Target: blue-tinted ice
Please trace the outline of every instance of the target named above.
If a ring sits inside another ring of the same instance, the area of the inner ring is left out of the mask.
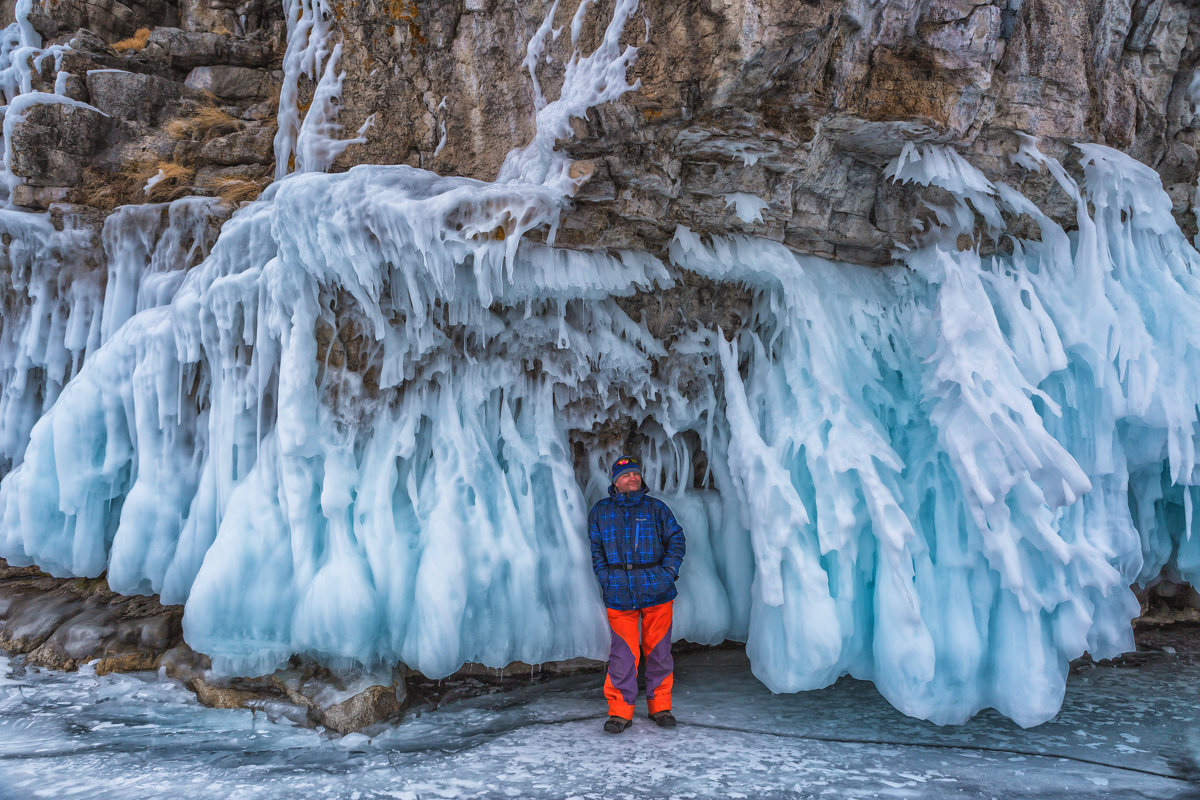
[[[635,51],[618,43],[637,2],[618,1],[601,46],[570,61],[558,100],[538,95],[537,135],[488,183],[397,166],[361,166],[339,175],[322,174],[348,140],[337,140],[338,49],[326,47],[331,25],[309,1],[292,2],[277,160],[300,165],[225,223],[220,238],[196,267],[156,262],[155,235],[204,255],[208,200],[176,201],[167,230],[149,235],[164,209],[143,206],[110,217],[105,236],[109,281],[70,280],[72,231],[54,231],[47,216],[0,209],[14,291],[30,298],[0,330],[0,464],[15,467],[0,484],[0,557],[62,575],[106,575],[113,589],[185,604],[184,636],[224,673],[263,674],[300,652],[336,665],[403,662],[436,678],[471,660],[493,666],[606,654],[607,632],[584,541],[584,511],[604,490],[611,456],[589,433],[613,417],[641,426],[648,481],[665,497],[689,534],[674,635],[701,643],[744,639],[755,675],[776,692],[820,688],[847,674],[870,681],[905,714],[957,723],[990,706],[1024,726],[1050,719],[1061,705],[1069,659],[1131,650],[1132,583],[1200,577],[1200,538],[1193,507],[1200,479],[1200,257],[1178,228],[1157,174],[1115,150],[1080,144],[1082,183],[1025,140],[1013,160],[1050,174],[1078,209],[1069,232],[1010,187],[992,182],[948,147],[909,145],[887,170],[893,180],[937,187],[947,202],[920,212],[930,221],[892,267],[876,270],[795,254],[770,241],[677,231],[668,253],[586,252],[554,247],[554,230],[578,182],[555,142],[588,107],[621,96]],[[695,326],[661,342],[616,299],[666,289],[689,273],[751,289],[751,313],[736,332]],[[16,23],[3,40],[6,127],[31,103],[62,101],[28,89],[28,55],[56,59]],[[302,120],[291,95],[302,72],[318,81],[318,101]],[[549,23],[531,41],[526,65],[535,73]],[[1016,238],[1014,219],[1039,234]]]

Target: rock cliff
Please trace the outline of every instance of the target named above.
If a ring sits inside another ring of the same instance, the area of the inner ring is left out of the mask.
[[[660,252],[678,223],[698,232],[747,232],[785,243],[790,248],[859,263],[882,264],[911,233],[912,191],[885,180],[881,168],[908,142],[950,143],[993,180],[1004,180],[1069,220],[1073,210],[1048,178],[1012,167],[1019,132],[1039,137],[1046,153],[1070,161],[1073,141],[1099,142],[1122,150],[1159,171],[1184,230],[1195,231],[1191,202],[1198,169],[1196,123],[1190,87],[1200,53],[1200,11],[1191,3],[1156,0],[840,1],[686,0],[676,3],[645,2],[623,39],[640,50],[629,76],[640,88],[574,122],[574,136],[560,144],[588,177],[562,227],[560,243],[583,248],[633,247]],[[95,3],[37,0],[29,20],[48,43],[67,43],[65,94],[104,111],[109,117],[69,106],[41,106],[13,129],[15,203],[34,209],[64,201],[99,207],[199,193],[246,200],[274,174],[272,146],[286,26],[278,3],[199,0]],[[558,2],[543,60],[531,81],[525,51],[550,7],[539,0],[432,2],[412,0],[333,0],[325,10],[343,47],[342,124],[353,130],[374,114],[365,143],[347,148],[332,167],[337,171],[358,163],[404,163],[442,173],[494,180],[506,153],[530,140],[538,93],[554,97],[576,33],[584,50],[596,45],[606,13],[577,15],[578,2]],[[45,89],[56,81],[47,60],[34,75]],[[301,106],[312,99],[312,81],[301,81]],[[164,177],[146,192],[142,187],[161,170]]]

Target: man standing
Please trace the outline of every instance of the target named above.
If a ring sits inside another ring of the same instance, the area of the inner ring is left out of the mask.
[[[646,689],[650,720],[667,729],[677,724],[670,710],[673,679],[673,661],[671,653],[672,602],[677,595],[675,585],[685,550],[684,532],[665,503],[648,495],[641,474],[640,462],[635,457],[623,456],[612,465],[609,497],[598,500],[589,513],[589,532],[593,567],[601,586],[611,632],[611,646],[605,690],[610,715],[604,726],[606,732],[620,733],[631,725],[637,693],[637,670],[640,653],[646,654]]]

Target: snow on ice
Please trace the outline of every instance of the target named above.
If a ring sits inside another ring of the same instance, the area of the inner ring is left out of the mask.
[[[689,533],[674,636],[704,643],[744,639],[755,674],[775,692],[825,687],[843,673],[870,680],[904,713],[950,724],[991,706],[1025,726],[1051,718],[1062,704],[1068,661],[1086,650],[1099,658],[1132,648],[1129,621],[1139,610],[1129,584],[1153,580],[1165,567],[1194,583],[1200,576],[1195,514],[1200,376],[1200,257],[1176,226],[1157,174],[1113,149],[1082,144],[1082,184],[1025,140],[1016,162],[1049,173],[1078,206],[1076,230],[1066,231],[1013,189],[990,181],[947,146],[908,147],[888,168],[892,180],[941,187],[952,199],[892,268],[873,269],[798,255],[771,241],[677,231],[665,263],[653,254],[556,249],[553,232],[575,186],[566,156],[553,149],[571,118],[638,87],[624,77],[637,52],[617,42],[637,2],[618,1],[600,47],[569,61],[560,98],[547,102],[535,80],[550,22],[539,28],[525,58],[539,98],[534,141],[511,154],[494,184],[396,166],[360,166],[338,175],[322,173],[348,143],[337,124],[338,49],[318,2],[292,2],[276,153],[280,180],[225,223],[214,245],[204,232],[222,209],[204,198],[120,209],[104,227],[107,282],[78,264],[81,232],[54,229],[47,215],[3,209],[6,295],[30,299],[0,316],[0,557],[62,575],[107,575],[113,589],[185,604],[185,637],[223,672],[262,673],[300,652],[340,665],[401,661],[436,678],[471,660],[493,665],[605,654],[607,634],[583,535],[586,507],[605,490],[608,451],[575,447],[601,422],[625,416],[647,436],[647,479],[671,505]],[[739,330],[697,329],[662,342],[624,312],[614,298],[669,287],[684,270],[752,289],[753,314]],[[6,30],[0,83],[9,113],[60,97],[29,91],[28,57],[46,57],[25,23]],[[318,101],[302,118],[294,100],[300,74],[318,82]],[[1041,229],[1037,241],[1015,237],[1004,220],[1025,215]]]

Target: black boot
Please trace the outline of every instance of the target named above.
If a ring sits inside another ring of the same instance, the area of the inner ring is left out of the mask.
[[[666,728],[673,728],[677,725],[676,720],[670,710],[663,710],[649,715],[649,718],[656,723],[659,727]]]
[[[604,731],[611,733],[621,733],[632,724],[632,720],[613,715],[608,718],[604,725]]]

